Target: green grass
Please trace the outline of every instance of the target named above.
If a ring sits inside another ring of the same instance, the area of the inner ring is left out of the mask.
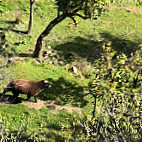
[[[88,84],[91,80],[92,76],[81,79],[74,74],[64,69],[65,65],[52,65],[45,63],[38,63],[36,59],[31,59],[30,57],[26,57],[26,53],[31,54],[35,47],[36,41],[41,32],[42,32],[52,19],[56,18],[57,11],[53,2],[47,1],[42,2],[36,1],[34,7],[34,18],[33,29],[31,35],[22,34],[14,31],[26,31],[28,27],[29,13],[29,2],[22,0],[20,1],[2,1],[0,4],[0,32],[4,33],[6,37],[6,50],[11,53],[17,56],[25,55],[25,57],[20,57],[25,61],[14,64],[8,66],[15,78],[19,79],[34,80],[49,79],[52,86],[51,88],[45,90],[39,94],[38,99],[46,100],[54,100],[58,104],[63,105],[67,104],[74,106],[83,107],[83,113],[86,115],[90,114],[92,109],[92,104],[89,102],[93,99],[89,96],[83,98],[83,95]],[[51,32],[48,37],[45,38],[44,45],[44,50],[49,49],[46,47],[51,46],[55,53],[64,57],[62,61],[66,64],[74,61],[78,62],[77,58],[87,58],[93,67],[94,60],[98,59],[101,55],[101,46],[104,41],[112,41],[112,45],[115,50],[119,52],[123,52],[129,55],[139,49],[138,46],[142,40],[142,13],[125,10],[125,8],[116,6],[116,8],[109,8],[97,21],[89,20],[85,21],[79,18],[75,17],[78,23],[77,27],[74,26],[72,21],[68,18],[55,27]],[[46,129],[52,140],[61,139],[61,131],[60,133],[61,123],[66,124],[65,120],[69,117],[69,124],[71,124],[72,119],[72,115],[65,111],[61,111],[54,114],[53,111],[46,108],[40,110],[30,109],[21,104],[17,104],[13,105],[0,105],[0,115],[4,118],[5,124],[8,128],[14,131],[18,128],[21,117],[24,113],[25,119],[29,119],[30,123],[28,130],[29,133],[34,130],[39,130],[41,123],[44,123]],[[19,24],[14,24],[11,22],[15,20],[18,16],[21,20]],[[73,54],[72,60],[68,60],[69,53]],[[141,7],[136,7],[138,12]]]
[[[39,96],[40,99],[45,100],[56,100],[58,104],[70,104],[74,106],[80,106],[80,107],[84,105],[86,101],[83,98],[84,91],[83,87],[87,87],[88,83],[89,83],[89,79],[81,79],[72,74],[67,71],[62,68],[64,67],[50,65],[48,64],[38,64],[31,62],[27,62],[29,63],[21,64],[16,64],[9,68],[14,71],[14,78],[21,79],[32,80],[36,80],[38,81],[43,79],[47,79],[49,80],[52,87],[41,92]]]
[[[42,132],[40,130],[44,131],[45,135],[44,138],[47,139],[47,138],[50,139],[50,138],[61,141],[61,139],[57,139],[62,136],[61,127],[63,125],[68,125],[70,128],[72,124],[72,115],[63,110],[55,113],[52,113],[52,110],[50,110],[46,108],[42,108],[41,110],[29,109],[20,104],[16,105],[2,105],[0,108],[1,115],[4,125],[6,128],[7,129],[13,132],[18,130],[21,119],[24,117],[23,121],[23,125],[22,130],[27,124],[28,121],[28,126],[25,134],[29,134],[28,135],[32,132],[34,132],[38,134]],[[51,135],[50,136],[47,134],[51,133]]]

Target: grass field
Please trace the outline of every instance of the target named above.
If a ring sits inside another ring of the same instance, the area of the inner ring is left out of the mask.
[[[142,43],[142,7],[139,6],[129,5],[125,7],[114,5],[108,7],[106,12],[97,20],[87,20],[85,21],[76,17],[78,25],[76,28],[71,20],[72,19],[67,19],[55,27],[44,42],[44,50],[48,51],[50,46],[53,53],[60,57],[62,64],[41,63],[36,59],[32,59],[30,55],[31,55],[35,47],[36,41],[41,32],[42,32],[52,19],[56,17],[57,12],[54,3],[49,1],[39,2],[41,1],[36,1],[34,7],[34,20],[32,32],[30,35],[23,34],[28,29],[29,11],[29,3],[23,0],[19,1],[8,1],[10,0],[0,2],[0,34],[5,33],[5,50],[11,55],[16,56],[22,60],[8,66],[8,68],[11,72],[13,78],[21,79],[34,80],[49,79],[52,86],[51,88],[45,90],[39,94],[38,99],[46,101],[55,101],[56,104],[61,105],[69,105],[72,107],[77,107],[82,108],[82,114],[90,115],[92,110],[91,97],[89,96],[83,97],[83,94],[87,91],[87,87],[93,76],[92,75],[93,70],[90,70],[88,77],[81,78],[65,68],[73,63],[77,63],[86,57],[88,63],[93,69],[94,63],[101,55],[102,50],[101,48],[103,41],[111,41],[114,49],[120,53],[124,52],[129,56],[138,49],[138,45]],[[39,110],[29,108],[21,104],[0,104],[0,117],[6,127],[13,132],[17,130],[22,116],[25,115],[24,126],[28,120],[29,122],[27,131],[24,135],[29,134],[34,131],[39,134],[42,130],[47,133],[43,137],[50,141],[62,141],[61,125],[67,125],[72,126],[73,113],[71,113],[65,110],[56,111],[53,109],[44,107]],[[15,23],[16,18],[20,19],[19,24]],[[54,60],[51,55],[50,60]],[[26,98],[22,94],[21,97]]]

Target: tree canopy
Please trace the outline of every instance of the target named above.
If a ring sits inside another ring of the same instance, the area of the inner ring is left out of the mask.
[[[67,14],[67,16],[78,16],[85,19],[90,18],[95,18],[101,14],[103,7],[106,3],[106,0],[57,0],[56,5],[58,6],[58,10],[63,13]]]
[[[107,0],[57,0],[55,3],[57,6],[58,13],[56,18],[52,20],[46,28],[40,35],[37,40],[36,47],[33,54],[33,57],[39,57],[39,59],[42,55],[42,44],[43,38],[47,36],[55,25],[56,25],[68,17],[70,17],[74,22],[76,26],[76,19],[75,21],[74,16],[78,16],[84,19],[88,19],[88,18],[92,19],[96,19],[102,12],[104,8],[103,8],[104,6],[107,2]]]

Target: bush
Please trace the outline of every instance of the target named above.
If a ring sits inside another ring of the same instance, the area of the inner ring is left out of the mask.
[[[140,141],[142,138],[142,127],[141,129],[142,119],[141,115],[142,109],[142,86],[141,82],[142,74],[142,69],[140,65],[141,63],[141,50],[137,52],[129,59],[127,59],[127,55],[123,54],[118,55],[111,47],[111,42],[107,42],[109,43],[103,45],[103,49],[104,53],[103,53],[101,58],[96,62],[94,78],[90,86],[90,90],[89,94],[93,96],[94,100],[93,102],[94,106],[92,113],[92,117],[90,120],[86,117],[83,119],[77,119],[75,116],[73,123],[73,129],[72,134],[70,138],[76,141],[99,141],[97,142],[104,141],[134,141]]]

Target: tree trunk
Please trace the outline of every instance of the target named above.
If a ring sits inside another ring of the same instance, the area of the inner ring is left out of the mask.
[[[44,38],[45,37],[49,34],[53,27],[65,19],[67,16],[66,14],[61,14],[63,15],[60,15],[57,17],[52,21],[50,23],[46,28],[40,35],[37,40],[36,47],[33,54],[33,57],[41,58],[42,56],[42,42]]]
[[[33,19],[33,5],[35,1],[36,0],[30,0],[30,14],[29,25],[27,33],[30,34],[32,29]]]

